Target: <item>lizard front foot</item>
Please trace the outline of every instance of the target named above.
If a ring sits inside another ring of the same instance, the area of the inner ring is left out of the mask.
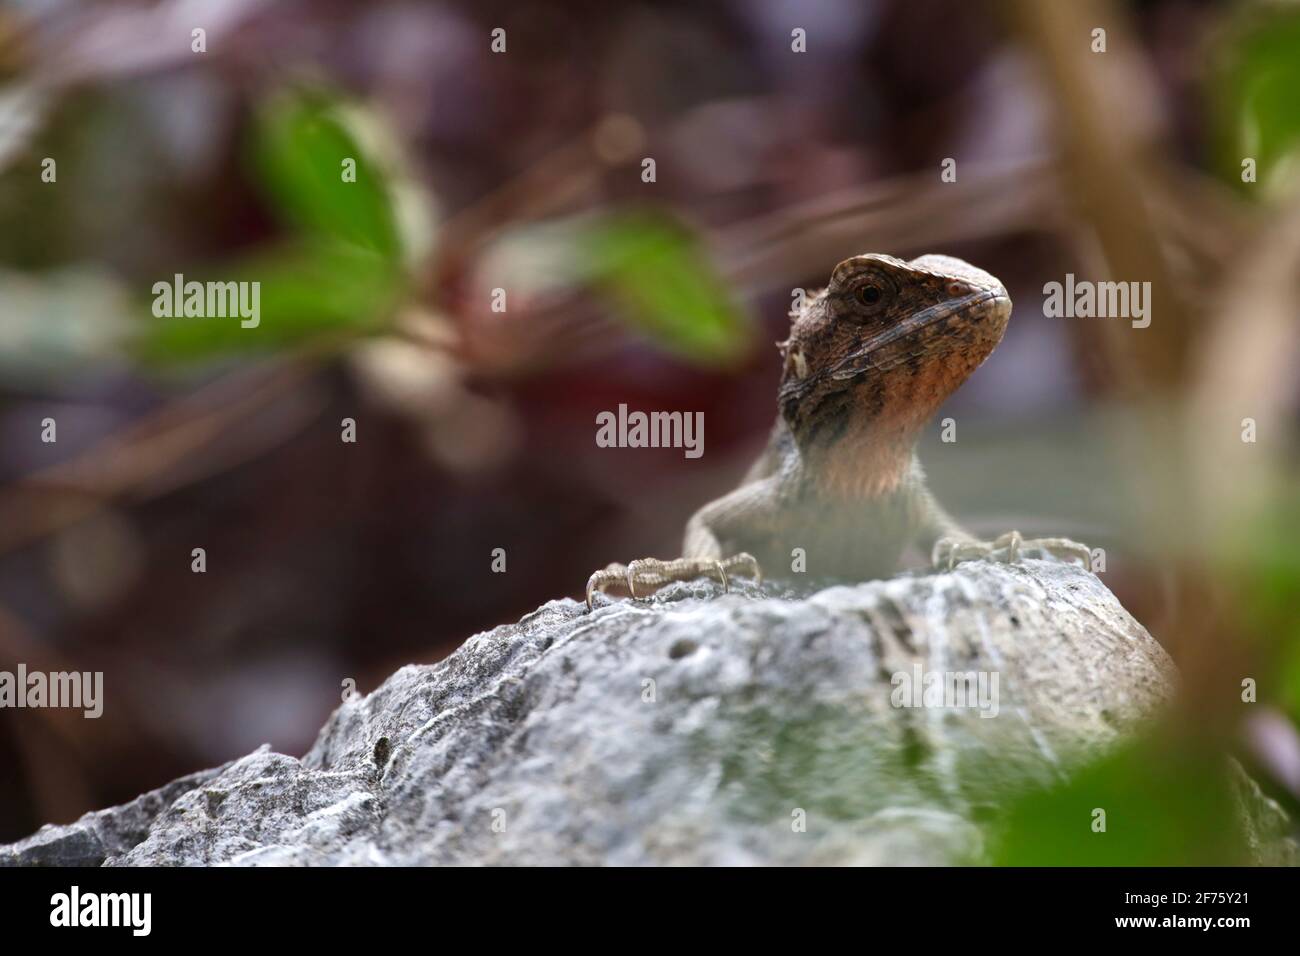
[[[1002,560],[1008,563],[1017,562],[1025,550],[1039,550],[1055,557],[1065,559],[1080,558],[1085,569],[1091,571],[1091,552],[1087,546],[1069,539],[1060,537],[1024,539],[1018,531],[1011,531],[990,542],[964,538],[944,537],[935,542],[930,561],[934,567],[950,570],[962,561],[978,559]]]
[[[591,575],[586,585],[586,602],[589,609],[593,607],[593,593],[615,586],[625,589],[632,598],[646,597],[671,582],[691,580],[705,575],[719,580],[725,590],[729,589],[729,574],[738,573],[754,578],[757,583],[762,581],[761,571],[755,558],[745,552],[723,559],[683,558],[667,561],[651,558],[636,560],[627,565],[615,563]]]

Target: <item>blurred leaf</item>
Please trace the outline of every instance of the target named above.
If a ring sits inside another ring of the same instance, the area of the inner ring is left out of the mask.
[[[144,357],[156,360],[194,359],[226,354],[272,350],[338,331],[372,331],[381,327],[399,300],[402,288],[396,265],[373,252],[334,243],[320,242],[297,245],[226,265],[216,275],[185,274],[184,281],[260,281],[259,325],[244,329],[238,316],[152,318],[140,344]]]
[[[121,284],[106,273],[77,268],[54,271],[35,276],[7,270],[0,272],[0,375],[5,381],[49,384],[51,378],[83,375],[88,365],[117,357],[131,326],[131,298]]]
[[[321,94],[280,93],[265,104],[260,115],[254,151],[256,169],[270,199],[290,221],[308,232],[333,237],[371,250],[391,260],[401,256],[401,237],[388,179],[372,150],[363,145],[360,116]],[[356,161],[356,182],[344,182],[344,160]]]
[[[1238,806],[1232,797],[1229,760],[1211,748],[1196,750],[1150,738],[1121,749],[1075,774],[1068,783],[1024,796],[1007,815],[996,852],[997,864],[1015,866],[1233,865],[1245,863],[1245,845],[1237,820]],[[1095,810],[1105,811],[1105,832],[1093,832]]]
[[[13,86],[0,89],[0,170],[4,169],[27,147],[43,121],[47,107],[48,95],[31,86]]]
[[[186,360],[254,351],[269,351],[342,331],[359,332],[379,330],[406,293],[402,259],[406,220],[397,215],[396,199],[402,185],[388,176],[389,164],[381,160],[383,137],[362,108],[351,108],[321,92],[282,92],[269,99],[261,108],[253,152],[256,171],[271,202],[304,236],[281,247],[208,269],[204,275],[193,270],[184,273],[184,281],[259,282],[259,325],[244,329],[239,316],[175,316],[151,319],[139,345],[144,357],[156,360]],[[343,180],[345,159],[356,161],[356,181]]]
[[[1244,620],[1261,652],[1266,675],[1280,672],[1279,679],[1262,680],[1259,687],[1261,699],[1276,703],[1285,708],[1293,720],[1300,722],[1300,613],[1300,546],[1300,491],[1291,489],[1263,503],[1255,520],[1246,522],[1237,540],[1229,543],[1225,568],[1242,591],[1236,605],[1243,610]]]
[[[1262,13],[1254,7],[1236,29],[1227,32],[1221,67],[1215,77],[1213,90],[1216,107],[1221,166],[1226,179],[1247,192],[1255,191],[1255,186],[1241,182],[1241,162],[1248,157],[1256,159],[1258,181],[1270,194],[1289,189],[1300,180],[1300,111],[1295,108],[1297,93],[1300,88],[1300,11],[1277,7]]]
[[[587,281],[611,300],[625,321],[666,349],[703,364],[721,364],[736,360],[750,345],[749,326],[743,313],[735,307],[724,285],[712,270],[707,256],[692,233],[666,216],[641,213],[601,218],[586,228],[577,243]]]

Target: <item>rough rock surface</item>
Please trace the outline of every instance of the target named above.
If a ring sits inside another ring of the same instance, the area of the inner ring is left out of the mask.
[[[438,665],[403,667],[373,693],[341,705],[302,759],[262,750],[66,826],[51,827],[0,851],[0,863],[164,864],[367,864],[924,863],[979,862],[986,853],[984,823],[1009,787],[1054,779],[1153,715],[1173,691],[1174,669],[1162,649],[1094,576],[1071,564],[1030,559],[1016,566],[973,561],[950,573],[832,587],[800,597],[768,585],[720,595],[706,582],[671,586],[652,602],[602,601],[593,614],[571,599],[552,601],[520,621],[477,635]],[[997,716],[990,706],[898,708],[891,703],[896,674],[914,675],[932,672],[981,672],[998,677]]]

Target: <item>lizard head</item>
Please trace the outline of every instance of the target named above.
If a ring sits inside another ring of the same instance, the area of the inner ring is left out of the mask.
[[[991,275],[956,258],[931,254],[906,262],[887,255],[868,254],[848,258],[834,268],[827,289],[807,303],[793,323],[788,340],[779,344],[784,362],[778,400],[781,413],[804,454],[830,458],[834,466],[872,472],[866,479],[885,488],[904,471],[917,435],[934,412],[987,357],[1002,338],[1012,307],[1004,286]],[[858,456],[842,454],[845,447],[863,452]]]

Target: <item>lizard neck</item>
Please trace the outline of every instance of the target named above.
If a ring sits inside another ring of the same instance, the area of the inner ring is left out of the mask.
[[[900,488],[912,466],[917,434],[910,429],[886,426],[882,423],[856,423],[846,428],[833,447],[806,449],[804,453],[805,473],[821,495],[839,500],[872,500],[890,495]]]
[[[904,483],[914,461],[916,443],[923,429],[943,402],[960,385],[978,359],[956,353],[913,366],[905,366],[858,384],[845,394],[843,402],[824,406],[830,418],[811,430],[801,451],[807,475],[821,493],[838,499],[868,500],[895,493]]]

